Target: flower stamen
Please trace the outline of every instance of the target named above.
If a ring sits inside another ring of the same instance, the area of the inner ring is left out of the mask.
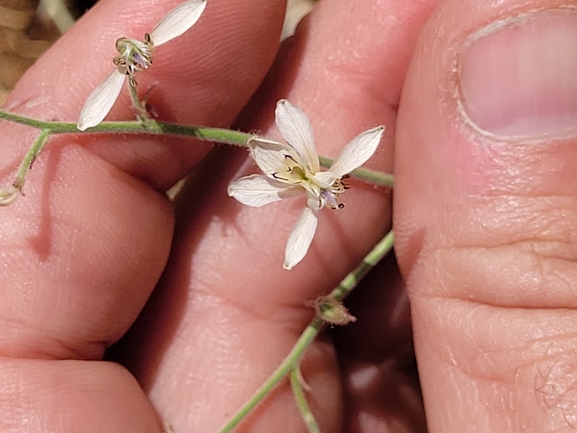
[[[139,101],[134,76],[139,72],[148,69],[152,64],[152,59],[155,48],[181,35],[189,29],[198,21],[206,6],[206,0],[187,0],[168,12],[156,26],[149,33],[145,33],[143,41],[122,37],[116,41],[116,48],[120,54],[113,59],[115,68],[102,83],[97,86],[89,96],[81,111],[77,127],[82,131],[99,124],[109,113],[120,94],[124,81],[128,81],[131,99],[138,118],[143,122],[148,119],[145,101]]]
[[[133,39],[122,37],[116,41],[116,47],[120,54],[120,55],[113,59],[113,63],[117,66],[119,72],[124,75],[128,75],[128,77],[133,78],[136,73],[149,68],[152,63],[152,56],[154,49],[154,45],[151,39],[150,34],[146,33],[143,42]]]

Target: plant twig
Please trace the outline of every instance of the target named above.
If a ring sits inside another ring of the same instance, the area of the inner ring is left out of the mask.
[[[0,119],[6,120],[43,130],[47,130],[52,135],[63,134],[108,133],[166,135],[193,137],[200,140],[223,144],[239,146],[246,146],[246,142],[251,138],[251,134],[220,128],[214,128],[185,125],[154,120],[113,122],[104,122],[86,131],[78,131],[76,123],[64,122],[55,122],[43,121],[10,113],[0,110]],[[394,184],[394,179],[392,175],[364,168],[359,168],[350,173],[351,177],[380,186],[392,188]],[[320,157],[321,166],[330,167],[333,161],[328,158]]]
[[[263,400],[265,396],[285,378],[293,369],[297,368],[300,361],[305,351],[312,343],[320,331],[323,327],[325,323],[322,319],[317,317],[308,326],[301,335],[289,353],[283,361],[265,382],[255,393],[239,410],[218,433],[229,433]],[[371,251],[363,260],[359,266],[345,277],[341,282],[328,296],[340,301],[353,291],[363,277],[392,249],[394,241],[394,235],[391,230]]]
[[[306,425],[310,433],[321,433],[317,422],[308,405],[302,384],[302,376],[300,371],[300,367],[297,366],[290,371],[290,382],[297,406]]]

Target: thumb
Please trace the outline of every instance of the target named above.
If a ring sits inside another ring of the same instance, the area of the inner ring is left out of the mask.
[[[557,0],[481,2],[474,0],[448,0],[437,10],[421,35],[405,84],[398,117],[394,217],[397,238],[396,251],[410,291],[416,348],[430,432],[568,431],[577,428],[575,332],[577,325],[577,267],[577,128],[577,10],[572,6],[560,6]]]

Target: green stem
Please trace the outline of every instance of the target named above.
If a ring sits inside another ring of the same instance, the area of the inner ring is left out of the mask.
[[[331,297],[340,302],[344,300],[348,295],[358,284],[362,278],[386,256],[391,250],[394,244],[394,234],[391,229],[365,257],[360,265],[352,272],[347,275],[341,282],[328,296]]]
[[[0,110],[0,119],[6,120],[43,130],[48,130],[52,135],[63,134],[108,133],[167,135],[193,137],[201,140],[238,146],[246,146],[247,141],[254,135],[227,129],[191,126],[153,120],[116,122],[104,122],[86,131],[79,131],[75,123],[42,121],[10,113]],[[395,181],[392,175],[364,168],[360,168],[351,172],[351,176],[363,181],[377,185],[392,188]],[[330,167],[333,161],[328,158],[320,157],[321,166]]]
[[[140,122],[145,122],[149,119],[148,116],[145,104],[145,102],[141,101],[138,95],[137,86],[136,82],[134,78],[128,78],[128,82],[129,92],[131,100],[133,107],[136,112],[136,115]]]
[[[317,317],[312,321],[301,335],[292,349],[283,361],[265,382],[256,392],[227,423],[218,433],[229,433],[263,400],[265,396],[285,378],[292,370],[296,368],[305,351],[312,343],[324,325],[324,321]],[[341,282],[328,296],[332,296],[340,302],[357,286],[360,281],[368,272],[372,268],[393,248],[394,236],[391,230],[371,251],[363,260],[361,264],[344,278]]]
[[[314,340],[324,323],[319,319],[315,319],[305,330],[297,341],[290,352],[283,361],[265,382],[245,404],[227,423],[218,433],[227,433],[232,431],[264,398],[274,387],[276,387],[297,364],[305,350]]]
[[[18,170],[18,172],[10,188],[4,189],[0,189],[0,206],[7,206],[15,201],[19,194],[21,194],[25,183],[26,176],[37,156],[45,146],[51,134],[50,130],[43,129],[33,143],[33,144],[26,154]]]
[[[16,177],[12,185],[21,192],[24,185],[26,176],[28,172],[35,160],[37,156],[42,150],[45,146],[51,134],[51,131],[47,129],[43,129],[30,148],[26,154],[20,166]]]
[[[290,375],[290,382],[297,406],[306,425],[310,433],[320,433],[320,429],[317,422],[308,405],[302,384],[302,375],[298,366],[291,370]]]

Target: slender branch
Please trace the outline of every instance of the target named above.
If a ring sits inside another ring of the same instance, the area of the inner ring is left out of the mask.
[[[20,191],[21,191],[24,185],[26,175],[33,164],[35,160],[37,155],[40,153],[47,143],[51,133],[49,129],[43,129],[39,135],[35,140],[33,144],[26,154],[19,168],[17,175],[12,185]]]
[[[317,422],[308,405],[302,384],[302,375],[298,366],[291,370],[290,375],[290,382],[297,406],[306,425],[310,433],[321,433]]]
[[[7,206],[15,201],[19,194],[22,194],[22,190],[24,186],[27,173],[32,166],[37,156],[42,150],[48,141],[50,135],[50,131],[45,129],[38,136],[33,143],[33,144],[26,154],[20,166],[17,174],[10,188],[4,189],[0,189],[0,206]]]
[[[232,431],[264,398],[273,388],[275,388],[298,363],[304,352],[318,334],[324,323],[321,319],[315,319],[303,332],[291,351],[277,368],[266,381],[235,415],[226,424],[218,433],[227,433]]]
[[[293,369],[297,367],[305,351],[314,340],[326,322],[317,316],[308,326],[301,335],[292,349],[283,361],[265,382],[256,392],[227,423],[218,433],[229,433],[263,400],[265,396],[285,378]],[[394,236],[391,230],[371,251],[363,260],[359,266],[345,277],[341,282],[328,296],[340,301],[353,291],[360,281],[368,272],[372,268],[393,248]]]
[[[137,89],[137,84],[134,78],[128,77],[128,84],[129,92],[133,108],[137,117],[140,122],[145,122],[149,119],[146,108],[146,102],[140,100]]]
[[[251,138],[251,134],[220,128],[215,128],[192,126],[154,120],[113,122],[104,122],[86,131],[79,131],[75,123],[42,121],[10,113],[0,110],[0,119],[6,120],[43,130],[47,130],[53,135],[62,134],[107,133],[167,135],[193,137],[205,141],[238,146],[246,146],[246,142]],[[363,181],[377,185],[392,188],[395,182],[392,175],[364,168],[360,168],[351,172],[351,176]],[[320,157],[321,166],[328,167],[334,162],[330,158]]]
[[[328,296],[333,298],[338,301],[343,301],[371,269],[377,265],[391,250],[394,244],[394,234],[391,229],[379,242],[365,257],[360,265],[352,272],[347,275],[341,282]]]

